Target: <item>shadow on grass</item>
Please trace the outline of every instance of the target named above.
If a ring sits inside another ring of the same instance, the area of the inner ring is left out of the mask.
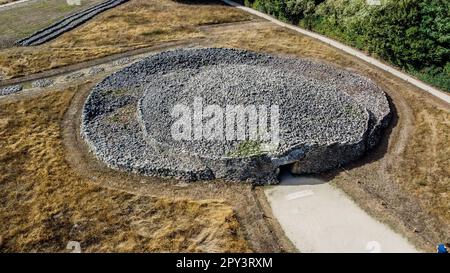
[[[390,136],[393,130],[398,124],[398,118],[397,110],[391,99],[387,93],[386,97],[388,101],[391,112],[391,116],[390,118],[388,127],[382,130],[379,142],[375,146],[374,148],[368,151],[365,155],[358,159],[344,166],[329,172],[325,173],[319,176],[326,181],[330,181],[339,174],[344,171],[349,171],[353,169],[358,168],[366,164],[372,163],[382,159],[387,152],[389,143]]]

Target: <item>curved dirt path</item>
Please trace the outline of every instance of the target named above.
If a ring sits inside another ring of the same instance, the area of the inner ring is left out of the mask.
[[[400,235],[394,232],[387,226],[377,221],[360,208],[342,191],[319,179],[310,177],[294,177],[290,175],[283,175],[281,185],[269,187],[265,192],[273,213],[280,223],[286,235],[301,252],[349,252],[366,253],[395,252],[408,253],[417,252],[416,248]]]

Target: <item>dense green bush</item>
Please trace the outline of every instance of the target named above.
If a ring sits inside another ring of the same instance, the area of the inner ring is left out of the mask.
[[[245,0],[246,4],[283,20],[305,27],[334,38],[371,53],[396,65],[401,67],[416,76],[445,90],[450,91],[450,0],[382,0],[382,6],[369,6],[365,0]]]
[[[314,16],[316,6],[320,3],[324,2],[326,0],[245,0],[246,5],[250,6],[276,17],[290,22],[296,24],[305,19]]]

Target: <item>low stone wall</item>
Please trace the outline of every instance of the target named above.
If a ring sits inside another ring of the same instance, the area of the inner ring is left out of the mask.
[[[30,46],[39,45],[55,38],[79,26],[92,18],[98,14],[107,10],[129,1],[127,0],[109,0],[101,3],[85,10],[78,12],[63,19],[47,27],[36,32],[30,36],[21,40],[17,42],[18,45],[25,46]]]

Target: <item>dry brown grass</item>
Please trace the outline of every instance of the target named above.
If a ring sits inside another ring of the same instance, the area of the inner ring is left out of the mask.
[[[243,238],[232,208],[222,201],[214,200],[193,201],[141,196],[100,187],[90,181],[79,176],[71,169],[65,160],[64,149],[61,138],[61,121],[76,88],[64,91],[56,92],[35,98],[12,103],[2,103],[0,110],[0,141],[2,148],[0,152],[0,220],[0,252],[64,251],[69,240],[80,241],[83,251],[91,252],[106,251],[130,252],[139,251],[159,252],[198,251],[249,251],[248,245]]]
[[[450,114],[449,107],[431,99],[421,91],[387,73],[381,72],[367,64],[319,42],[285,29],[266,23],[251,23],[245,28],[238,29],[230,27],[207,29],[211,41],[209,45],[240,48],[278,54],[285,54],[324,60],[367,75],[386,89],[390,95],[399,113],[400,119],[390,138],[386,153],[382,152],[382,157],[361,166],[356,163],[352,169],[338,174],[330,179],[330,182],[339,185],[361,205],[379,218],[388,223],[400,232],[409,232],[411,236],[424,236],[425,244],[419,242],[425,249],[432,249],[435,242],[450,240]],[[395,226],[399,219],[407,227],[403,230]],[[365,196],[357,188],[362,189]],[[375,207],[382,203],[381,208]],[[407,132],[406,127],[412,130]]]
[[[397,167],[393,172],[398,183],[409,192],[413,194],[416,199],[420,201],[422,206],[432,215],[439,218],[440,221],[450,227],[450,115],[449,111],[429,104],[427,101],[418,97],[412,97],[410,102],[414,110],[415,122],[414,131],[403,153],[402,153],[400,162],[393,167]]]
[[[105,56],[138,48],[151,46],[163,42],[199,37],[203,35],[195,28],[198,26],[247,20],[251,18],[248,14],[233,8],[219,4],[186,4],[178,3],[168,0],[131,0],[130,2],[104,13],[82,26],[60,37],[41,46],[25,48],[13,48],[0,51],[0,71],[8,78],[21,76],[49,69]]]
[[[212,27],[209,31],[211,35],[212,45],[219,47],[231,47],[276,54],[294,55],[299,57],[323,59],[347,67],[355,66],[355,62],[350,58],[345,55],[340,53],[326,45],[307,37],[286,29],[274,25],[270,23],[254,22],[256,23],[249,23],[246,27],[238,28],[232,26],[223,28],[216,32]]]

